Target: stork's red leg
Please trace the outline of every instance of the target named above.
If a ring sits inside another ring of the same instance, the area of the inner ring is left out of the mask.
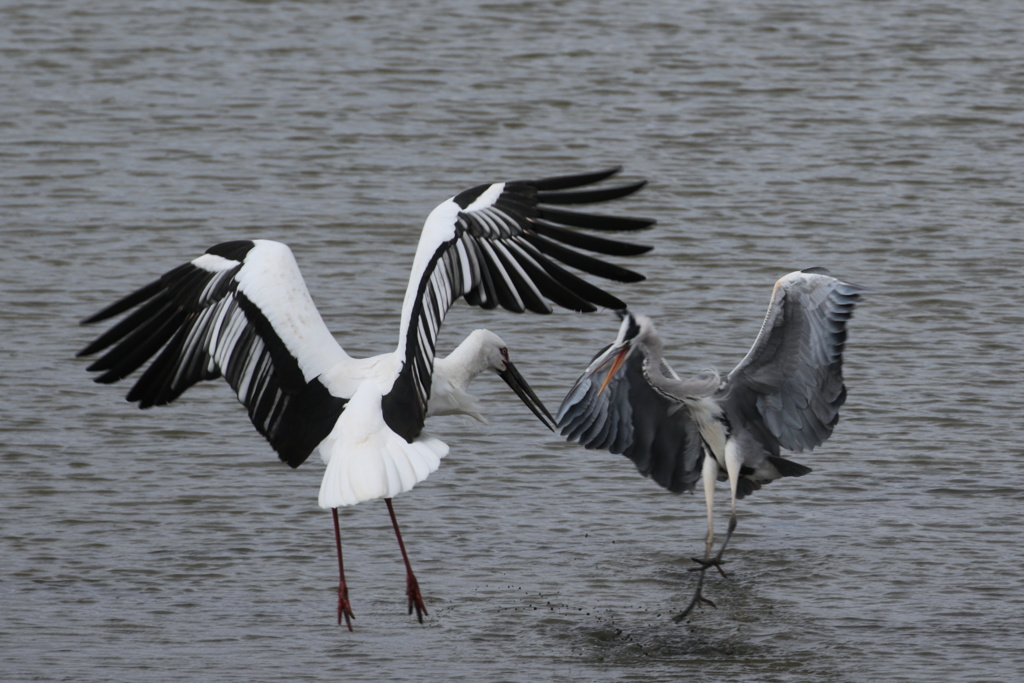
[[[340,529],[337,508],[332,508],[339,569],[339,578],[337,616],[338,623],[340,626],[343,616],[349,630],[352,631],[352,627],[351,620],[355,618],[350,606],[344,572]]]
[[[412,614],[414,607],[419,621],[423,623],[423,616],[428,614],[419,589],[417,581],[410,564],[402,538],[397,520],[393,508],[392,499],[386,497],[385,499],[407,571],[407,587],[408,609],[409,614]]]

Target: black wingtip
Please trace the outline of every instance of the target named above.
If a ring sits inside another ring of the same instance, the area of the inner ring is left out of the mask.
[[[165,280],[176,276],[184,270],[180,267],[171,271],[163,277],[158,279],[123,297],[96,313],[82,320],[79,324],[86,325],[107,320],[133,308],[157,295],[165,287]]]
[[[647,184],[647,180],[643,180],[624,185],[569,191],[553,191],[546,189],[538,189],[537,196],[538,202],[542,204],[557,205],[597,203],[615,200],[635,194]]]
[[[563,190],[593,184],[614,176],[623,170],[623,166],[620,165],[589,173],[549,177],[529,182],[539,191],[552,191]]]
[[[95,353],[97,349],[93,348],[95,346],[95,342],[94,342],[76,352],[74,358],[82,358],[89,355]]]

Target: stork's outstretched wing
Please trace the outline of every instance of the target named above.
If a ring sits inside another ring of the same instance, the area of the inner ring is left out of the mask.
[[[563,209],[562,205],[599,203],[627,196],[645,186],[643,181],[611,188],[579,189],[610,177],[621,169],[615,168],[597,173],[483,185],[463,192],[436,207],[427,218],[418,246],[404,302],[398,352],[404,362],[400,376],[381,404],[389,428],[411,441],[420,433],[425,418],[438,330],[450,306],[461,296],[470,304],[486,308],[502,307],[517,312],[551,313],[547,299],[569,309],[588,312],[602,306],[617,309],[626,307],[619,299],[565,269],[561,263],[593,275],[628,282],[643,280],[643,276],[571,248],[575,247],[602,254],[629,256],[646,252],[651,247],[599,237],[571,229],[580,228],[604,231],[637,231],[655,224],[651,219],[606,216]]]
[[[226,241],[84,321],[91,324],[132,311],[77,355],[84,356],[106,351],[88,370],[100,372],[97,382],[112,383],[125,378],[155,357],[127,396],[142,408],[171,402],[198,381],[224,376],[245,406],[254,425],[289,465],[297,468],[332,429],[359,383],[360,362],[344,353],[322,321],[288,247],[275,241]],[[618,299],[559,266],[560,262],[587,273],[629,282],[643,277],[570,248],[623,256],[647,252],[647,247],[581,233],[570,228],[633,231],[651,226],[652,220],[612,217],[564,210],[557,205],[595,203],[626,196],[642,188],[643,182],[603,189],[575,189],[604,180],[620,170],[614,168],[601,173],[486,185],[468,190],[439,205],[426,219],[404,301],[398,355],[402,359],[401,372],[380,406],[387,426],[411,444],[420,435],[425,417],[438,330],[450,305],[461,296],[478,307],[551,312],[545,298],[575,310],[594,310],[595,306],[623,307]]]
[[[729,414],[742,416],[755,437],[773,453],[779,452],[771,437],[782,447],[798,452],[812,449],[830,436],[846,398],[842,369],[842,353],[847,334],[846,325],[861,294],[870,290],[833,278],[826,269],[812,268],[788,274],[777,281],[761,331],[749,352],[727,377],[719,396]]]
[[[170,403],[198,381],[224,376],[246,408],[255,427],[291,467],[298,467],[333,427],[349,396],[332,395],[318,377],[328,368],[348,358],[324,324],[310,296],[290,249],[282,243],[261,240],[225,242],[208,250],[205,254],[171,271],[84,321],[93,324],[132,310],[130,314],[77,354],[84,356],[108,350],[87,369],[102,373],[95,381],[108,384],[121,380],[156,356],[126,396],[142,408]]]

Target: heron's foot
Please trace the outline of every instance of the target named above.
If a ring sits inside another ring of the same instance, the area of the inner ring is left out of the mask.
[[[724,578],[728,578],[727,574],[721,566],[725,562],[718,555],[714,558],[700,558],[694,557],[690,559],[702,566],[693,568],[688,571],[697,571],[704,572],[709,568],[714,566]]]
[[[697,584],[693,597],[684,610],[673,618],[674,623],[679,623],[688,616],[693,609],[700,603],[706,604],[717,609],[717,605],[709,599],[705,598],[702,594],[702,588],[708,567],[715,567],[723,576],[727,576],[720,566],[721,562],[720,555],[713,558],[691,558],[696,562],[702,566],[693,568],[689,571],[699,571],[700,575]]]
[[[340,625],[343,617],[349,631],[353,631],[351,620],[355,618],[348,599],[347,588],[343,583],[338,589],[337,623]]]
[[[424,615],[429,615],[418,586],[415,576],[409,573],[407,580],[408,613],[411,615],[415,609],[418,621],[422,624]]]
[[[681,613],[672,618],[675,623],[679,623],[688,616],[697,604],[702,603],[709,605],[713,608],[717,608],[716,604],[702,595],[702,586],[699,584],[695,593],[689,604],[687,606]]]

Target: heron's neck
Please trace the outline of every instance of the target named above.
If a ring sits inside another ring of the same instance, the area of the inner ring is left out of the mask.
[[[691,378],[681,379],[671,370],[667,366],[663,359],[663,347],[660,340],[650,340],[645,343],[649,352],[647,361],[644,365],[643,371],[649,383],[662,394],[679,401],[690,399],[698,399],[710,396],[716,391],[720,383],[720,378],[716,372],[709,370]]]

